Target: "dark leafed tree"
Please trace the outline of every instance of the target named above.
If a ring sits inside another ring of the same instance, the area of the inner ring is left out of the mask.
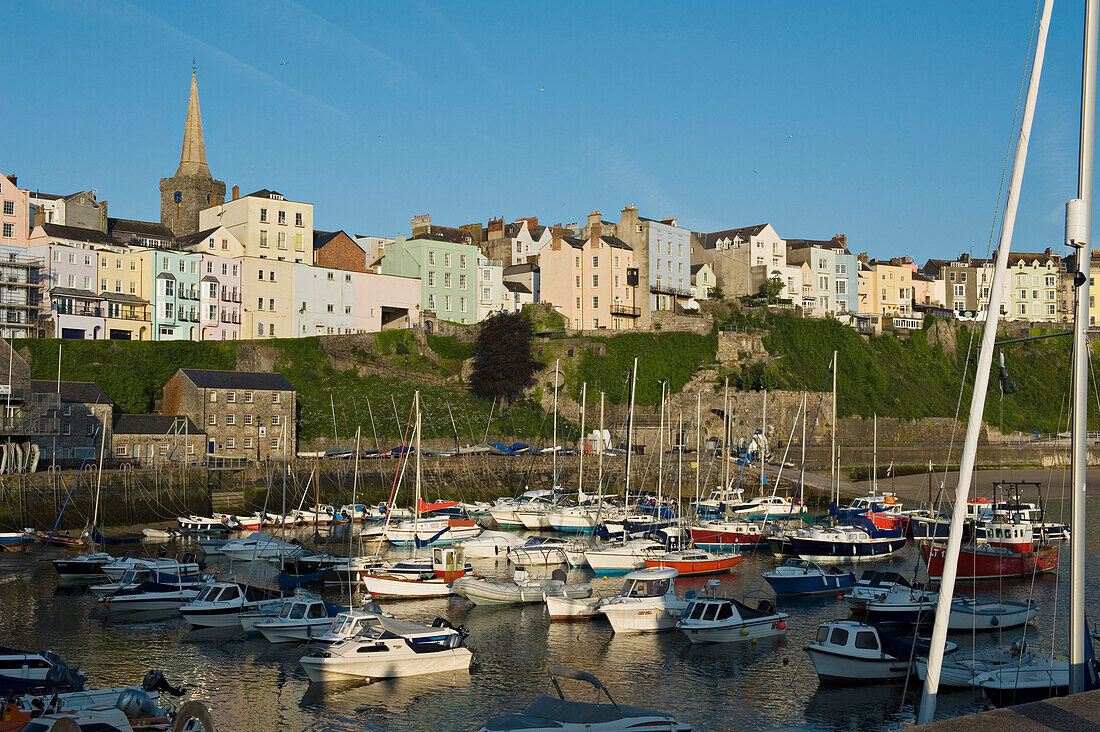
[[[510,314],[497,314],[483,321],[476,342],[476,350],[471,378],[471,390],[474,395],[486,400],[499,399],[512,403],[521,398],[525,390],[535,384],[535,374],[544,366],[531,356],[531,343],[534,332],[530,321],[517,312]]]

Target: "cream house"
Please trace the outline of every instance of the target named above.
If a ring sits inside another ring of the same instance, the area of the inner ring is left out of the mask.
[[[201,211],[199,215],[199,229],[203,232],[223,227],[235,237],[241,246],[241,256],[309,264],[313,264],[313,205],[309,203],[290,201],[277,191],[262,189],[250,194]]]

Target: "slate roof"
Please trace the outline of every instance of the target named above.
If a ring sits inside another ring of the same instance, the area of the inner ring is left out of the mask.
[[[202,242],[210,236],[221,227],[219,226],[177,238],[177,241],[181,244],[186,245],[197,244]]]
[[[244,197],[251,197],[270,198],[272,194],[282,197],[282,193],[264,188],[248,194]]]
[[[569,236],[562,236],[562,241],[577,249],[583,248],[586,243],[586,240],[575,237]]]
[[[177,429],[176,424],[178,420],[186,420],[185,432],[189,435],[205,436],[205,432],[187,417],[169,415],[139,414],[120,414],[114,417],[113,426],[113,434],[167,435]]]
[[[508,290],[525,294],[531,294],[531,290],[524,284],[520,282],[510,281],[505,281],[504,285]]]
[[[77,297],[77,298],[98,300],[101,299],[96,293],[88,290],[74,288],[54,287],[49,290],[51,297],[59,296]]]
[[[113,401],[93,382],[61,381],[60,386],[61,401],[70,403],[109,404],[114,405]],[[31,380],[31,393],[58,393],[58,382],[54,380]]]
[[[463,244],[472,244],[473,238],[470,233],[460,229],[433,225],[431,231],[419,233],[414,236],[410,236],[408,240],[413,241],[419,239],[424,239]]]
[[[246,389],[281,391],[296,391],[295,387],[281,374],[264,372],[248,372],[213,370],[182,369],[180,371],[193,383],[200,388]]]
[[[690,275],[696,275],[701,269],[706,264],[696,264],[690,266]]]
[[[103,300],[131,304],[149,304],[149,301],[135,295],[126,293],[118,293],[104,292],[99,295]]]
[[[840,250],[847,254],[848,249],[835,239],[825,240],[797,239],[785,239],[788,249],[796,250],[815,247],[823,249]]]
[[[172,241],[176,239],[168,226],[158,222],[153,222],[112,218],[108,218],[107,229],[109,234],[113,236],[116,231],[155,237]]]
[[[538,265],[533,263],[526,262],[508,266],[503,269],[503,276],[513,276],[526,273],[539,271]]]
[[[611,247],[633,251],[632,248],[619,238],[611,236],[601,236],[601,239]]]
[[[758,235],[769,224],[764,223],[750,226],[737,228],[711,233],[703,233],[698,235],[704,249],[714,249],[718,240],[723,239],[733,239],[739,235],[742,240],[747,241],[750,236]]]
[[[97,230],[49,223],[44,223],[42,227],[46,234],[50,237],[97,244],[106,244],[118,246],[119,242],[110,236]]]
[[[320,249],[326,244],[338,235],[340,231],[327,232],[315,230],[314,232],[313,245],[314,249]]]

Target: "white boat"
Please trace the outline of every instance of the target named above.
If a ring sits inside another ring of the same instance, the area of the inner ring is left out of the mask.
[[[793,505],[790,499],[783,496],[771,495],[753,498],[744,504],[728,507],[727,511],[730,515],[754,521],[767,521],[777,519],[795,518],[799,515],[800,507]]]
[[[401,566],[404,562],[399,562],[372,569],[365,570],[359,573],[360,581],[363,587],[373,596],[406,597],[438,597],[452,594],[451,583],[456,579],[466,574],[466,565],[459,547],[433,547],[430,567],[422,561],[411,561],[412,569],[407,570]]]
[[[647,559],[657,559],[666,552],[665,548],[658,542],[648,539],[636,539],[621,545],[588,550],[584,552],[585,559],[592,570],[599,576],[625,574],[644,566]]]
[[[820,681],[831,683],[871,683],[905,678],[909,672],[911,661],[919,654],[927,655],[928,639],[914,639],[910,634],[903,638],[891,636],[874,626],[850,620],[824,622],[819,626],[816,639],[804,647],[812,662]],[[958,648],[955,643],[947,643],[946,652],[953,652]]]
[[[962,658],[959,652],[945,657],[941,667],[940,686],[954,688],[970,688],[975,677],[1010,663],[1031,664],[1032,656],[1027,650],[1022,637],[1012,642],[1008,648],[985,652],[972,658]],[[914,662],[916,674],[921,681],[925,682],[927,671],[927,657],[919,657]]]
[[[750,640],[785,635],[788,614],[778,612],[770,601],[764,600],[754,609],[734,599],[714,597],[698,597],[691,600],[676,626],[693,643],[713,643]],[[714,586],[718,585],[718,580],[711,580]]]
[[[458,541],[475,537],[482,531],[473,520],[443,516],[438,516],[405,521],[386,527],[383,532],[384,539],[397,546],[448,546]]]
[[[195,599],[179,608],[179,612],[192,625],[198,627],[231,627],[240,625],[239,615],[243,612],[281,602],[281,598],[272,597],[269,592],[231,582],[214,582],[204,586]]]
[[[462,645],[463,637],[462,633],[450,634],[443,640],[432,642],[417,642],[409,637],[410,632],[436,632],[434,628],[422,624],[403,622],[381,617],[357,635],[324,647],[310,648],[299,662],[312,682],[396,678],[469,669],[473,654]]]
[[[230,559],[236,561],[266,560],[275,557],[295,556],[304,553],[304,547],[294,541],[285,542],[277,537],[260,532],[255,532],[244,538],[228,542],[221,547],[221,553]]]
[[[878,597],[883,596],[895,586],[910,587],[909,583],[903,576],[896,572],[883,572],[871,570],[866,570],[861,575],[854,586],[848,594],[844,595],[844,599],[853,609],[860,610],[865,609],[868,602]]]
[[[142,528],[143,537],[147,540],[166,540],[180,535],[178,531],[171,529]]]
[[[152,571],[180,576],[198,576],[204,568],[195,561],[195,555],[189,552],[184,554],[182,561],[166,557],[153,557],[130,556],[116,559],[103,565],[101,569],[102,573],[113,582],[118,582],[130,570],[139,567]]]
[[[309,641],[315,633],[322,633],[329,630],[336,615],[346,609],[327,602],[314,593],[298,590],[292,598],[288,598],[283,602],[281,611],[277,617],[256,622],[253,627],[271,643]]]
[[[50,678],[74,690],[82,689],[85,679],[85,674],[78,669],[71,669],[54,653],[48,651],[37,653],[28,653],[9,648],[0,647],[0,680],[16,680],[26,682],[45,682]]]
[[[311,643],[331,644],[358,635],[375,617],[384,615],[392,619],[392,615],[384,613],[377,603],[369,602],[360,608],[350,608],[339,613],[332,619],[328,629],[314,634],[311,639]]]
[[[1014,663],[1006,663],[977,675],[972,679],[971,686],[982,689],[995,707],[1003,707],[1067,695],[1071,678],[1068,659],[1043,657],[1039,658],[1022,659]]]
[[[509,549],[520,546],[524,541],[512,533],[507,532],[486,530],[476,537],[465,539],[460,542],[464,556],[468,559],[481,559],[503,557],[507,557]]]
[[[606,598],[590,598],[576,599],[568,597],[547,595],[544,600],[551,620],[590,620],[601,614],[601,603]]]
[[[564,564],[568,563],[567,551],[571,543],[565,540],[556,538],[534,536],[529,538],[522,544],[509,549],[507,556],[512,563],[523,566],[546,566]]]
[[[553,492],[549,490],[528,490],[518,497],[500,499],[488,510],[493,519],[502,529],[511,530],[523,528],[523,522],[516,515],[517,508],[521,510],[526,508],[527,504],[534,502],[547,503]]]
[[[557,692],[557,696],[543,695],[521,712],[490,719],[479,732],[618,732],[628,730],[650,730],[666,732],[692,732],[689,725],[679,723],[670,715],[660,712],[616,703],[604,685],[592,674],[559,666],[551,666],[549,670],[551,677],[551,685]],[[558,680],[564,678],[585,681],[596,689],[596,702],[585,702],[566,699]],[[604,704],[599,701],[601,692],[608,699]]]
[[[107,610],[113,613],[130,612],[174,611],[194,600],[214,576],[210,575],[205,579],[196,578],[191,581],[161,582],[148,581],[128,589],[122,589],[104,596],[99,600]]]
[[[515,571],[513,580],[509,581],[491,580],[478,577],[462,577],[455,580],[452,585],[452,589],[455,594],[465,597],[475,604],[503,604],[542,603],[547,596],[560,596],[579,599],[590,597],[592,593],[591,585],[587,583],[566,584],[566,573],[560,569],[555,570],[550,579],[530,577],[524,568],[518,567]]]
[[[896,585],[888,591],[869,600],[865,606],[866,614],[879,622],[892,622],[917,623],[929,621],[933,616],[938,600],[938,592],[920,588]]]
[[[635,633],[656,632],[674,629],[678,620],[689,604],[687,600],[676,595],[674,580],[678,573],[676,569],[668,567],[657,567],[632,571],[626,575],[624,585],[619,594],[607,599],[600,604],[600,610],[607,618],[616,633]]]
[[[546,516],[546,522],[550,528],[565,533],[576,533],[589,534],[593,532],[596,524],[596,520],[599,509],[597,504],[584,504],[558,507],[550,510]]]
[[[226,530],[226,522],[220,518],[192,515],[188,517],[177,517],[177,522],[181,531],[187,533],[209,533],[218,532]]]
[[[1026,624],[1037,616],[1037,607],[1031,600],[1025,602],[1009,601],[978,602],[970,598],[956,597],[952,601],[948,627],[949,631],[990,631],[1018,627]]]

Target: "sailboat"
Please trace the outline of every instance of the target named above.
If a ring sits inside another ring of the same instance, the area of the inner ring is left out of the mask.
[[[1071,445],[1072,501],[1070,604],[1069,615],[1069,659],[1022,659],[979,675],[973,682],[996,704],[1001,705],[1099,688],[1100,684],[1085,615],[1085,484],[1089,357],[1091,349],[1084,335],[1089,322],[1094,140],[1097,48],[1100,23],[1100,0],[1086,0],[1082,85],[1078,197],[1067,203],[1065,241],[1076,249],[1077,272],[1074,278],[1076,294],[1073,346],[1073,379]],[[1016,149],[975,376],[949,536],[943,552],[941,581],[918,724],[934,721],[957,571],[960,567],[964,513],[971,486],[983,416],[1017,206],[1037,96],[1053,2],[1045,0],[1036,33],[1036,45]]]
[[[452,594],[451,582],[467,573],[461,547],[436,547],[432,548],[431,557],[408,559],[359,572],[360,582],[372,596],[411,597],[438,597]],[[421,487],[422,478],[421,459],[421,426],[420,393],[416,390],[414,398],[415,488],[415,497],[417,508],[422,504]],[[414,540],[414,546],[423,546],[422,541]],[[419,509],[413,521],[419,521]]]

